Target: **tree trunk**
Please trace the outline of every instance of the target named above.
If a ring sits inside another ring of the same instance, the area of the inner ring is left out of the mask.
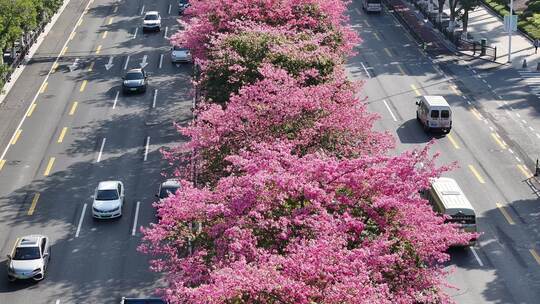
[[[440,23],[442,22],[442,15],[444,7],[446,0],[438,0],[438,9],[437,22]]]

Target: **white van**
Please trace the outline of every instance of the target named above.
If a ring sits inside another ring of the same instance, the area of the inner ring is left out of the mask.
[[[429,200],[434,209],[437,213],[446,215],[450,217],[447,221],[459,225],[460,229],[467,232],[477,232],[476,217],[475,210],[455,180],[447,177],[441,177],[432,180],[430,188],[422,193],[425,198]],[[474,240],[470,243],[473,244]]]
[[[452,112],[450,107],[444,97],[440,96],[421,96],[416,100],[417,109],[416,111],[417,119],[422,125],[426,132],[435,131],[441,131],[445,133],[449,133],[452,126]]]

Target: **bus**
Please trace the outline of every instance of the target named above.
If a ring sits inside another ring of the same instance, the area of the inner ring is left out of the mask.
[[[382,0],[362,0],[362,7],[365,12],[370,13],[370,12],[381,13],[382,11]]]
[[[447,177],[441,177],[432,180],[429,189],[423,192],[425,198],[429,200],[434,209],[437,213],[449,216],[448,222],[459,224],[460,229],[466,232],[477,232],[476,218],[476,214],[475,210],[455,180]],[[474,240],[472,240],[470,245],[474,244]]]

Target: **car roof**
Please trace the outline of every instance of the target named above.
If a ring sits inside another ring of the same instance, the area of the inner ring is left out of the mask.
[[[159,15],[159,12],[157,11],[148,11],[144,14],[147,15]]]
[[[34,247],[39,246],[39,244],[40,240],[45,236],[39,235],[30,235],[20,238],[20,239],[17,244],[17,247]]]
[[[449,105],[445,98],[442,96],[430,95],[426,95],[428,96],[423,96],[425,100],[428,104],[430,106],[444,106],[449,107]]]
[[[177,179],[168,179],[162,183],[161,186],[162,187],[180,187],[180,181]]]
[[[136,73],[140,73],[144,70],[141,68],[133,68],[135,69],[131,69],[126,72],[129,73],[133,73],[138,72]]]
[[[117,181],[103,181],[98,184],[98,190],[115,190],[117,189],[117,185],[121,182]]]

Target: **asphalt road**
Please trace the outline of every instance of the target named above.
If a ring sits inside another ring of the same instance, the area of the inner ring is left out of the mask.
[[[72,0],[6,99],[6,105],[16,105],[2,114],[4,133],[0,139],[2,151],[9,146],[0,168],[0,267],[4,272],[7,255],[18,237],[36,233],[45,234],[52,239],[52,259],[46,279],[40,283],[24,282],[8,283],[6,275],[0,275],[0,304],[43,303],[119,303],[121,296],[148,296],[153,294],[156,287],[162,286],[160,276],[149,272],[146,257],[135,250],[141,240],[139,227],[147,225],[155,219],[152,203],[166,165],[161,159],[159,148],[172,146],[182,141],[172,122],[184,124],[191,120],[192,88],[190,81],[192,66],[172,64],[170,60],[170,46],[166,37],[179,30],[176,20],[178,11],[176,1],[128,0]],[[94,221],[91,216],[92,193],[100,180],[123,180],[126,190],[126,201],[121,219],[108,221]],[[139,67],[144,62],[150,75],[147,93],[139,95],[124,95],[121,91],[121,78],[127,69]],[[143,11],[158,10],[162,17],[162,32],[143,33],[141,28]],[[112,67],[105,67],[111,59]],[[24,115],[24,122],[17,128]]]

